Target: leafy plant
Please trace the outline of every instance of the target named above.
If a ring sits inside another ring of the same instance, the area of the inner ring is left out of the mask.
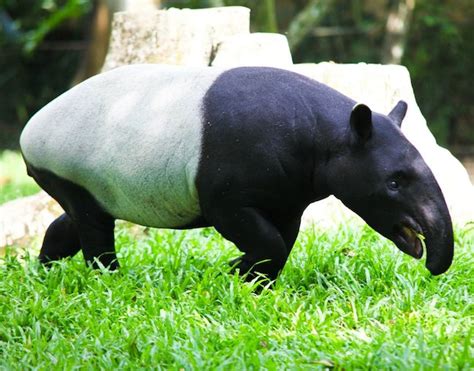
[[[0,124],[3,129],[0,133],[0,146],[14,147],[16,143],[9,143],[10,138],[17,138],[18,132],[32,114],[53,98],[68,88],[73,74],[76,70],[81,50],[57,50],[53,44],[49,46],[44,42],[56,39],[62,41],[67,45],[72,40],[79,38],[84,31],[81,25],[88,20],[84,17],[92,8],[92,0],[44,0],[40,1],[28,0],[19,1],[13,0],[3,0],[0,12]]]

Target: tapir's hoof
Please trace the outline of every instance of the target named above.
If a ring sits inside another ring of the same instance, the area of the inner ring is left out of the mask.
[[[54,259],[50,259],[46,256],[42,254],[41,253],[38,257],[38,261],[41,262],[39,263],[48,269],[50,269],[52,265],[55,260]]]
[[[92,261],[94,262],[86,261],[87,265],[94,269],[104,269],[110,271],[115,271],[119,269],[120,267],[119,263],[118,263],[117,259],[110,260],[106,259],[102,259],[96,258]]]
[[[276,278],[273,279],[267,275],[263,273],[259,272],[254,269],[256,265],[247,261],[243,257],[239,257],[229,262],[229,264],[232,268],[229,274],[234,274],[238,270],[240,276],[247,282],[255,282],[257,283],[254,290],[257,294],[261,292],[263,288],[272,288],[274,284]]]
[[[229,262],[229,264],[232,268],[230,272],[230,274],[234,274],[238,271],[240,276],[244,277],[246,281],[251,281],[254,277],[255,279],[255,275],[252,271],[252,265],[242,257],[239,257]]]

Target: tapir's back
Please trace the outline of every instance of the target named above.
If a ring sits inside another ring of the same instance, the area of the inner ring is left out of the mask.
[[[200,212],[195,183],[195,178],[199,161],[202,130],[200,110],[203,97],[209,87],[222,71],[210,68],[185,68],[151,65],[135,65],[117,69],[90,79],[67,92],[46,106],[33,117],[23,131],[20,142],[24,158],[30,166],[49,171],[60,177],[78,184],[94,195],[98,202],[116,218],[128,220],[139,224],[160,227],[175,227],[190,223]]]

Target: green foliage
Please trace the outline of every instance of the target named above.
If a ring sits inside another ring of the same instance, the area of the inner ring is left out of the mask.
[[[406,53],[403,61],[409,68],[420,105],[434,133],[441,143],[474,144],[474,133],[472,122],[474,117],[472,83],[472,76],[474,72],[474,40],[472,33],[474,26],[474,8],[471,1],[455,1],[451,0],[439,1],[421,0],[417,2]]]
[[[4,0],[1,8],[2,16],[0,44],[10,47],[18,47],[25,53],[30,54],[35,50],[48,33],[52,32],[64,22],[71,19],[77,19],[81,17],[89,11],[92,5],[91,0],[46,0],[38,1],[28,0],[19,2],[14,0]]]
[[[30,195],[38,192],[39,188],[32,178],[28,177],[25,165],[19,153],[9,151],[0,152],[0,205],[5,202],[9,201],[13,199]]]
[[[3,9],[3,31],[0,43],[8,45],[13,44],[17,46],[24,52],[28,54],[32,53],[44,39],[46,35],[53,31],[64,22],[71,19],[78,19],[90,10],[91,4],[91,0],[58,0],[26,1],[4,0]],[[15,19],[11,18],[11,14],[16,16]]]
[[[65,21],[71,19],[76,19],[84,15],[89,10],[91,1],[89,0],[69,0],[64,3],[64,5],[60,5],[58,1],[46,0],[42,0],[42,9],[50,11],[42,20],[41,17],[37,25],[29,31],[25,33],[25,36],[23,42],[23,49],[28,53],[32,53],[46,36]]]
[[[383,39],[383,30],[385,17],[381,17],[376,11],[377,7],[367,8],[363,6],[364,1],[352,1],[349,8],[347,2],[343,0],[327,0],[321,3],[331,4],[330,8],[325,10],[322,17],[318,14],[320,20],[311,26],[312,32],[307,32],[305,37],[297,48],[292,50],[296,62],[316,63],[329,60],[339,63],[356,63],[362,61],[370,63],[377,63],[380,59],[380,50]],[[326,35],[318,36],[317,30],[326,30]],[[313,7],[317,9],[324,9],[317,1]],[[389,8],[384,7],[385,14]]]
[[[31,115],[57,95],[68,89],[70,82],[78,64],[80,52],[76,49],[70,50],[57,50],[52,44],[50,49],[44,42],[56,39],[67,43],[79,39],[83,33],[82,24],[87,20],[83,17],[91,8],[92,0],[44,0],[40,1],[28,0],[19,1],[13,0],[4,0],[0,10],[0,122],[3,127],[11,126],[20,129]],[[11,146],[6,136],[0,132],[0,144]]]
[[[332,367],[343,369],[467,369],[474,367],[474,335],[473,232],[457,230],[455,262],[448,273],[438,277],[431,277],[422,264],[402,254],[367,227],[352,227],[348,225],[337,230],[311,230],[301,233],[287,265],[273,290],[264,289],[259,296],[253,292],[255,285],[241,282],[237,276],[229,275],[228,261],[238,254],[234,247],[211,229],[188,231],[153,231],[141,236],[123,227],[117,232],[117,245],[122,269],[118,272],[96,272],[85,267],[81,256],[55,264],[49,272],[28,256],[23,263],[8,254],[0,267],[0,369],[135,369],[139,368],[180,369],[308,369]]]

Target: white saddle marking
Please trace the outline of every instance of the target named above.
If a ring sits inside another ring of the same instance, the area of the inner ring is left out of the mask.
[[[102,207],[116,218],[154,227],[178,227],[187,224],[201,214],[195,181],[201,150],[202,124],[201,104],[206,91],[223,70],[212,68],[189,68],[154,65],[133,65],[116,69],[94,77],[69,90],[39,111],[28,123],[21,136],[21,147],[26,160],[37,168],[49,170],[61,177],[81,186],[93,194]]]

